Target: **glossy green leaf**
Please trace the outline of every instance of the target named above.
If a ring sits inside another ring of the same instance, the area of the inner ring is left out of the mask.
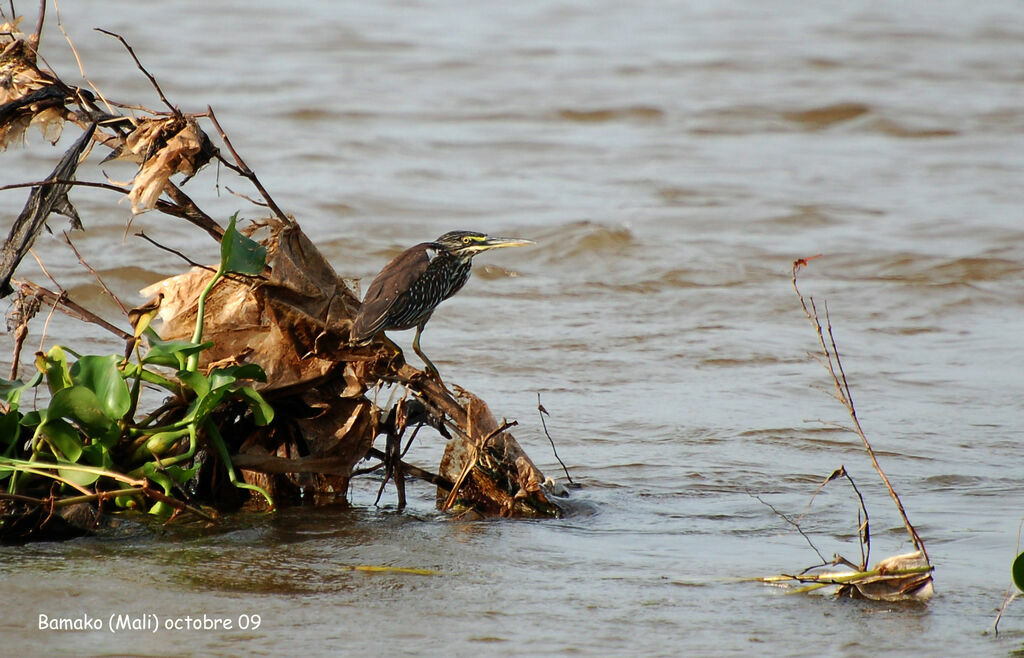
[[[21,418],[20,412],[13,410],[0,416],[0,449],[4,449],[17,441],[20,436],[21,428],[20,424]]]
[[[107,470],[116,470],[113,460],[108,447],[98,443],[94,443],[83,448],[82,455],[80,462]]]
[[[250,387],[241,387],[237,392],[248,404],[254,415],[254,419],[257,425],[264,426],[268,424],[273,420],[274,414],[274,410],[256,390]]]
[[[142,360],[143,364],[160,365],[180,369],[184,369],[188,357],[212,346],[214,342],[210,341],[198,344],[186,340],[164,341],[154,337],[155,333],[146,332],[150,348]]]
[[[113,467],[113,461],[107,448],[99,444],[93,444],[83,448],[79,463],[111,471]],[[92,484],[100,478],[101,474],[59,468],[58,473],[64,478],[81,486],[87,486]]]
[[[37,432],[59,453],[58,457],[62,457],[69,462],[77,462],[83,450],[82,440],[77,430],[69,423],[60,418],[51,418],[41,424]]]
[[[118,366],[123,360],[119,355],[108,355],[106,356],[83,356],[74,363],[70,369],[72,381],[94,392],[106,417],[112,421],[116,421],[124,417],[131,406],[131,398],[128,387]]]
[[[228,227],[221,241],[221,263],[224,271],[253,275],[262,273],[266,263],[267,252],[265,247],[238,232],[236,228],[237,213],[230,218]]]
[[[233,384],[238,380],[243,379],[247,379],[264,382],[266,381],[266,375],[262,367],[254,363],[247,363],[214,370],[210,373],[210,388],[214,390]]]
[[[20,421],[20,424],[25,427],[34,427],[40,424],[43,421],[39,412],[40,411],[34,410],[23,415]]]
[[[174,508],[167,504],[161,501],[158,501],[153,504],[148,513],[152,515],[164,518],[170,517],[174,513]]]
[[[63,478],[82,487],[93,484],[101,477],[98,473],[58,468],[58,474]]]
[[[158,469],[154,462],[147,462],[143,467],[143,472],[147,478],[151,480],[162,488],[167,495],[172,495],[172,492],[174,484],[170,477],[164,472]]]
[[[196,394],[199,399],[209,394],[211,388],[209,379],[197,371],[181,370],[177,374],[178,379]]]
[[[91,436],[96,445],[101,446],[108,450],[114,448],[122,437],[122,429],[116,424],[112,424],[106,431]]]
[[[1024,591],[1024,553],[1017,556],[1012,565],[1012,576],[1014,583],[1019,590]]]
[[[194,401],[186,417],[192,421],[199,423],[209,415],[221,402],[228,392],[227,387],[225,387],[212,391],[208,394],[198,398]]]
[[[0,396],[10,407],[17,407],[18,403],[23,392],[38,385],[42,380],[43,374],[38,372],[27,383],[20,380],[11,381],[0,378]]]
[[[198,470],[200,465],[198,464],[190,468],[185,468],[175,465],[167,466],[165,469],[169,477],[180,485],[184,484],[192,479]]]
[[[54,347],[44,355],[37,353],[36,362],[37,369],[44,374],[51,392],[56,392],[71,385],[71,381],[67,359],[64,349],[59,345]]]
[[[104,434],[111,428],[112,421],[105,413],[101,401],[91,389],[78,385],[74,385],[57,391],[53,396],[49,408],[40,411],[45,419],[44,423],[54,419],[63,418],[73,419],[82,425],[89,433]]]

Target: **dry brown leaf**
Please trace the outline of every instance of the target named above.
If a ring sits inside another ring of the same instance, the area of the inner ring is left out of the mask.
[[[64,124],[63,108],[57,107],[50,107],[34,115],[31,120],[31,124],[37,126],[46,141],[55,144],[60,138],[63,130]]]
[[[11,120],[0,125],[0,150],[4,150],[21,138],[31,123],[31,116],[23,115],[19,115]]]
[[[2,45],[0,49],[0,149],[5,149],[22,137],[30,123],[37,123],[48,141],[54,144],[59,137],[63,124],[62,108],[65,95],[54,86],[55,79],[47,72],[41,71],[35,66],[34,53],[25,41],[19,38]]]
[[[208,139],[193,119],[181,120],[175,116],[163,119],[146,119],[126,138],[125,147],[117,151],[116,158],[143,162],[140,170],[136,175],[128,197],[131,202],[133,213],[141,213],[154,207],[172,175],[181,173],[188,177],[192,176],[209,161],[212,152]]]
[[[344,346],[350,321],[359,303],[320,253],[298,227],[288,227],[274,220],[266,220],[273,233],[265,242],[272,260],[269,280],[250,284],[228,279],[220,281],[207,298],[203,340],[214,341],[214,346],[200,354],[200,365],[250,351],[249,361],[261,365],[269,378],[261,389],[272,390],[305,385],[325,378],[331,371],[345,364],[347,356]],[[157,331],[164,339],[188,340],[194,331],[198,297],[213,275],[210,271],[195,267],[192,271],[155,283],[140,292],[148,297],[164,294],[159,316],[165,323]],[[343,393],[348,397],[358,397],[361,393],[355,382],[349,381]]]

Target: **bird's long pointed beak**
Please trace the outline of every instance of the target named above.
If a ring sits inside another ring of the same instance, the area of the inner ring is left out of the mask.
[[[525,239],[517,238],[493,237],[488,237],[485,241],[480,244],[481,250],[486,250],[495,248],[516,247],[531,245],[536,244],[534,241]]]

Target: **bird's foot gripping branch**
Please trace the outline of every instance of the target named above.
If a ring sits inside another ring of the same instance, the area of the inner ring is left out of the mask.
[[[544,479],[507,430],[515,423],[497,423],[482,400],[452,385],[457,394],[399,359],[380,334],[358,347],[349,338],[361,302],[292,219],[284,213],[233,147],[212,109],[186,114],[168,100],[126,41],[114,34],[170,110],[158,111],[102,100],[37,65],[41,14],[34,35],[0,31],[0,145],[12,144],[30,124],[40,125],[48,138],[76,125],[83,131],[45,180],[10,184],[1,189],[32,188],[23,211],[14,222],[0,262],[0,294],[15,296],[8,322],[12,348],[10,377],[0,382],[0,540],[17,541],[81,534],[110,512],[135,508],[163,518],[213,521],[217,510],[278,505],[345,496],[351,478],[382,469],[404,505],[406,475],[425,479],[437,487],[439,508],[501,515],[556,516],[560,511],[541,485]],[[73,230],[84,225],[69,198],[77,186],[101,187],[131,200],[138,247],[170,250],[195,267],[145,289],[151,301],[131,310],[118,299],[65,234],[67,246],[123,311],[120,318],[105,318],[80,304],[54,279],[54,290],[13,276],[53,212],[71,216]],[[206,164],[213,161],[255,187],[258,220],[239,232],[233,218],[222,225],[181,189]],[[221,243],[221,262],[213,268],[199,266],[144,232],[159,232],[165,221],[146,222],[159,213],[183,219]],[[65,340],[46,335],[46,307],[109,331],[115,354],[86,356]],[[431,425],[450,442],[438,475],[407,464],[401,444],[408,431],[410,440],[422,425]],[[105,157],[135,161],[139,167],[130,185],[110,184],[86,159]],[[385,408],[375,403],[380,386],[398,387],[400,402]],[[23,347],[34,330],[45,347],[30,360],[22,360]],[[364,459],[380,463],[357,470]],[[373,447],[384,436],[385,450]]]

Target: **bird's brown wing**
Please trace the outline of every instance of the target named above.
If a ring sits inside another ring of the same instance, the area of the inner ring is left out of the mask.
[[[363,300],[360,311],[353,322],[351,333],[351,340],[356,343],[364,342],[372,338],[380,331],[391,328],[410,328],[404,327],[389,326],[388,319],[394,310],[404,304],[403,295],[426,270],[430,262],[427,251],[431,244],[423,243],[406,250],[384,267],[371,283]]]

